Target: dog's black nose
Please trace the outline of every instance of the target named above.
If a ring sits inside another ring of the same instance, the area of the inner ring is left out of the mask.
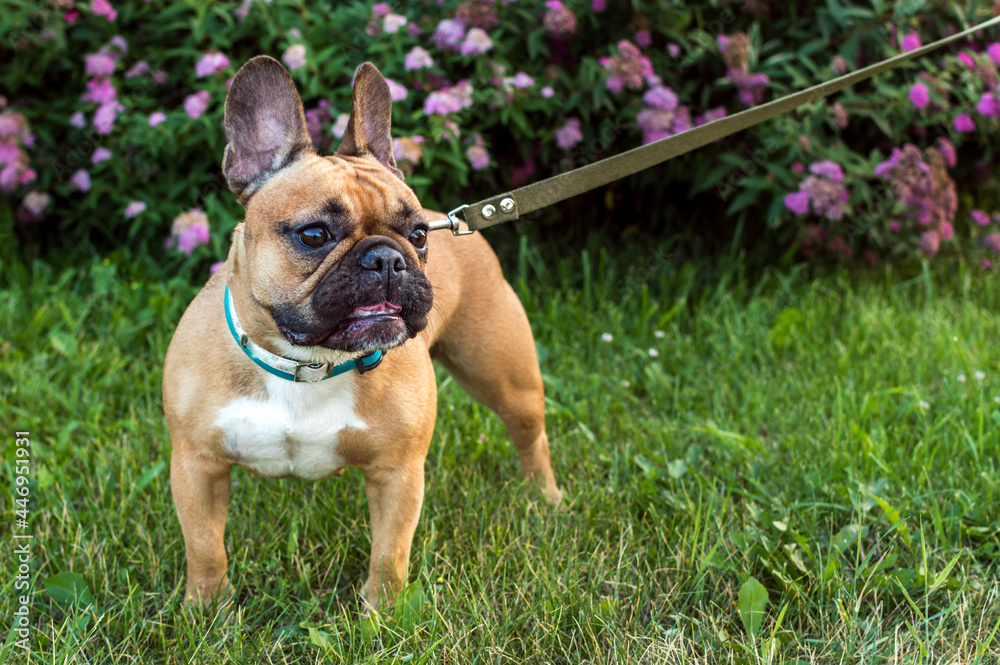
[[[387,245],[378,245],[365,252],[360,260],[360,264],[363,268],[377,272],[385,279],[393,279],[406,270],[405,259],[399,251]]]

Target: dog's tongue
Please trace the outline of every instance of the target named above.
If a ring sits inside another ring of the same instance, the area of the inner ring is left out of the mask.
[[[383,302],[379,304],[361,307],[358,307],[352,312],[351,317],[361,316],[375,314],[394,314],[401,311],[401,306],[387,302]]]

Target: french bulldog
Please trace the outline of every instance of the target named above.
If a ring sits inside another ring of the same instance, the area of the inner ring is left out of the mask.
[[[528,319],[489,245],[480,235],[429,234],[430,222],[446,216],[424,209],[396,166],[390,132],[391,100],[388,86],[376,67],[367,62],[356,72],[349,123],[338,151],[330,156],[317,155],[308,133],[301,99],[287,70],[271,57],[249,59],[234,78],[225,103],[226,147],[221,170],[246,213],[234,231],[227,259],[185,311],[169,346],[164,365],[163,404],[171,441],[171,488],[186,547],[186,605],[214,606],[230,598],[224,532],[234,464],[268,477],[327,478],[352,465],[363,470],[371,524],[370,568],[361,594],[366,612],[390,604],[406,582],[410,550],[423,499],[425,459],[435,425],[437,395],[432,359],[440,363],[463,389],[500,416],[516,448],[524,475],[538,483],[546,500],[557,505],[562,497],[553,474],[545,426],[543,385]]]

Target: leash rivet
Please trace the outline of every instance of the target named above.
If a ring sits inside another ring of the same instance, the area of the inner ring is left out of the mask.
[[[512,198],[507,197],[501,200],[500,204],[500,208],[503,213],[509,213],[513,211],[514,207],[514,202]]]
[[[496,212],[496,208],[491,204],[487,204],[482,208],[481,213],[484,218],[489,219],[493,217]]]

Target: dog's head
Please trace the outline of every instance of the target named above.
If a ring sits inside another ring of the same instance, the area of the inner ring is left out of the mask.
[[[340,149],[332,156],[317,156],[307,130],[302,102],[286,69],[273,58],[261,56],[249,60],[235,76],[226,100],[225,124],[228,141],[222,167],[230,188],[245,207],[245,222],[237,228],[230,258],[230,286],[247,312],[247,330],[265,335],[278,352],[303,360],[328,361],[330,350],[354,352],[395,347],[424,329],[432,303],[431,286],[424,274],[427,257],[428,225],[418,200],[396,167],[390,133],[391,99],[388,86],[377,68],[367,62],[357,70],[350,119]]]

